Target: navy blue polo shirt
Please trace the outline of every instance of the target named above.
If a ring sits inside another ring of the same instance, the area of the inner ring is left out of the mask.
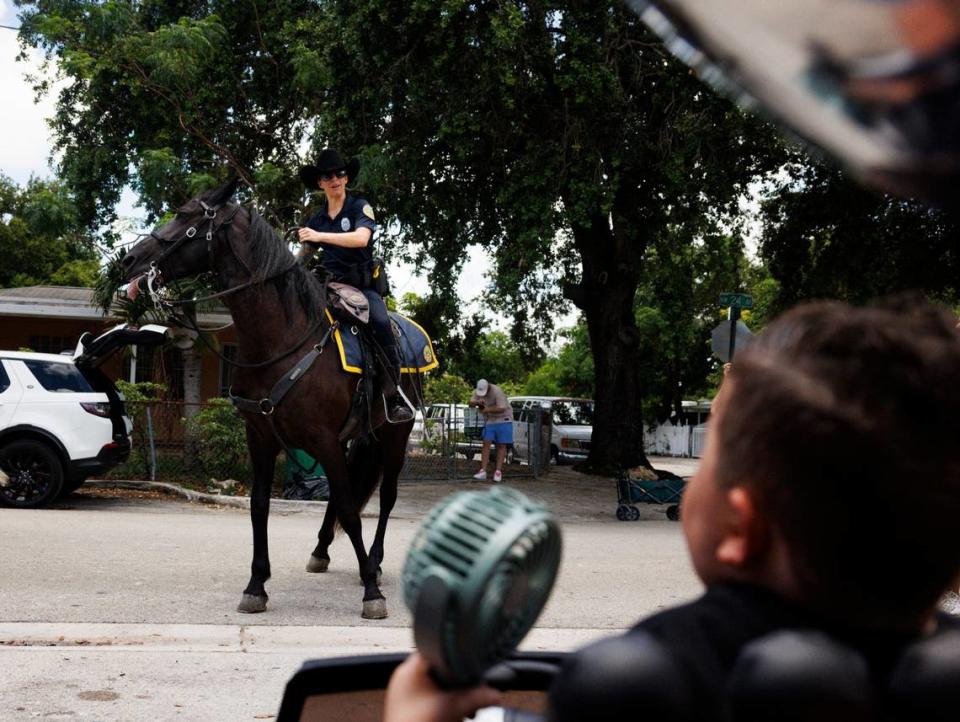
[[[370,229],[371,237],[367,245],[360,248],[348,248],[325,243],[319,243],[323,251],[321,260],[325,268],[336,279],[348,279],[355,269],[369,269],[373,256],[373,243],[376,225],[372,208],[366,200],[347,194],[342,210],[333,219],[329,216],[325,206],[307,221],[307,227],[319,232],[340,233],[347,233],[361,227]]]

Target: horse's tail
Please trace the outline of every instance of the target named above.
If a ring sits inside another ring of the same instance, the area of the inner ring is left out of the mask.
[[[347,465],[351,490],[358,505],[358,512],[363,510],[381,481],[383,468],[382,457],[383,451],[381,442],[368,432],[355,439],[350,445],[347,457]]]

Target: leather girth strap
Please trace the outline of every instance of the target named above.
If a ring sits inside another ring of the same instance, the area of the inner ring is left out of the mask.
[[[232,389],[228,390],[229,399],[240,412],[258,413],[264,416],[272,433],[284,451],[288,460],[293,461],[303,472],[312,473],[298,461],[296,456],[277,430],[272,416],[276,408],[289,391],[313,364],[322,353],[325,345],[339,326],[339,321],[334,321],[327,329],[317,344],[299,360],[297,364],[274,385],[267,397],[258,400],[248,399],[233,394]]]
[[[258,400],[248,399],[233,394],[232,389],[228,390],[228,394],[231,401],[238,410],[244,412],[261,414],[269,418],[286,395],[295,384],[308,370],[322,353],[324,347],[340,324],[336,320],[328,328],[318,343],[305,355],[301,358],[293,368],[276,382],[267,397]]]

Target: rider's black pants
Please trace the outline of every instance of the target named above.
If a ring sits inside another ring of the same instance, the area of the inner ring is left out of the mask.
[[[370,322],[374,337],[385,353],[387,360],[393,365],[395,373],[399,373],[400,361],[396,340],[391,327],[386,305],[383,299],[374,289],[360,289],[368,301],[370,309]]]

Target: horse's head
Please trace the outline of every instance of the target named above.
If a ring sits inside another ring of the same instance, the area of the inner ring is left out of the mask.
[[[172,220],[154,231],[128,251],[122,262],[124,279],[129,282],[127,295],[134,299],[141,289],[141,284],[149,277],[154,288],[178,279],[191,277],[212,269],[211,262],[215,234],[222,225],[236,211],[226,207],[236,188],[238,180],[234,179],[220,187],[196,197],[180,207]]]

